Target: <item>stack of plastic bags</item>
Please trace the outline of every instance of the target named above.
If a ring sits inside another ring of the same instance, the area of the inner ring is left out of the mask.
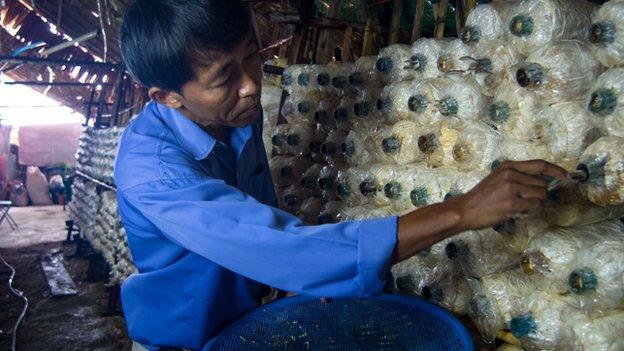
[[[110,267],[110,284],[121,284],[128,276],[136,271],[129,251],[126,234],[119,217],[115,192],[86,177],[76,176],[74,179],[72,200],[69,205],[69,217],[80,228],[82,238],[87,240],[93,249],[100,253]],[[78,163],[77,170],[102,183],[113,184],[113,165],[119,138],[124,129],[118,128],[98,129],[88,128],[80,139],[80,147],[76,155]]]
[[[493,342],[498,335],[512,335],[519,346],[529,350],[624,350],[624,232],[619,218],[624,214],[624,0],[613,0],[599,6],[583,0],[497,0],[473,8],[460,39],[420,39],[411,46],[395,45],[382,49],[377,57],[367,55],[350,64],[289,66],[281,80],[289,96],[281,110],[289,123],[272,128],[271,167],[283,208],[298,214],[306,223],[315,224],[398,215],[468,192],[504,160],[546,159],[578,174],[581,184],[570,183],[551,193],[541,213],[514,217],[492,228],[466,232],[437,243],[424,252],[392,268],[395,290],[423,296],[459,314],[471,316],[485,342]]]

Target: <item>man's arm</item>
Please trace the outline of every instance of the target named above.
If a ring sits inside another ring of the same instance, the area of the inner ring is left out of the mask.
[[[397,249],[392,261],[397,263],[410,257],[438,242],[463,231],[481,229],[495,225],[516,214],[531,212],[539,208],[548,195],[546,177],[565,179],[569,176],[565,170],[557,166],[541,160],[520,162],[508,162],[504,163],[467,194],[463,196],[450,199],[442,203],[436,204],[419,209],[399,218],[398,224]]]

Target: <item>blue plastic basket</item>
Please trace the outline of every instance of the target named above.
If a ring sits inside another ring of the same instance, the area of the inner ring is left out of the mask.
[[[447,311],[416,297],[396,294],[372,298],[329,299],[324,302],[317,298],[299,296],[283,299],[256,309],[235,322],[214,339],[212,350],[337,350],[343,351],[358,350],[455,351],[463,350],[470,351],[474,350],[472,339],[460,321]]]

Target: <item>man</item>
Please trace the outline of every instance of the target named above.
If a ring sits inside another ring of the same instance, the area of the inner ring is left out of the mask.
[[[417,210],[405,216],[307,227],[294,216],[275,208],[276,199],[261,136],[262,121],[260,103],[261,64],[258,49],[250,34],[250,21],[241,0],[139,0],[127,10],[121,35],[121,47],[125,63],[136,78],[148,88],[152,101],[126,130],[120,143],[115,169],[119,208],[138,273],[128,278],[122,288],[122,301],[131,338],[151,351],[164,346],[201,350],[209,348],[211,338],[221,329],[242,314],[256,307],[269,286],[296,293],[327,297],[372,296],[381,293],[389,266],[413,255],[439,241],[462,231],[492,226],[515,214],[535,210],[547,196],[547,185],[543,175],[558,178],[568,177],[564,170],[542,161],[505,163],[468,194]]]

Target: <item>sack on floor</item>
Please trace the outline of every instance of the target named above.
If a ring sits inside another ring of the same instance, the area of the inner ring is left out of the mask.
[[[11,192],[10,199],[12,202],[13,206],[27,206],[29,202],[29,198],[28,193],[26,188],[22,182],[16,181],[13,186]]]
[[[44,174],[40,171],[38,167],[32,166],[27,167],[27,174],[26,185],[30,199],[33,205],[51,205],[52,201],[50,197],[47,179]]]

